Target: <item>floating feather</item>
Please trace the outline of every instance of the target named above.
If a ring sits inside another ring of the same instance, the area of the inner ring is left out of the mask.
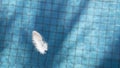
[[[42,54],[46,54],[47,49],[48,51],[48,46],[46,42],[44,41],[42,37],[37,31],[33,31],[32,34],[32,40],[34,45],[38,51]]]

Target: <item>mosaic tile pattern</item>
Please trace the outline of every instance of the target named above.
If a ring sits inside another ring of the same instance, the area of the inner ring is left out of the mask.
[[[0,68],[120,68],[120,14],[120,0],[0,0]],[[47,54],[43,55],[40,54],[35,48],[32,43],[32,31],[35,30],[39,32],[43,36],[45,41],[48,42],[48,49]]]

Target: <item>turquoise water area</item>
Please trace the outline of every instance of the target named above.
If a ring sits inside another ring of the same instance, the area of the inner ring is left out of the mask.
[[[120,68],[120,0],[0,0],[0,68]],[[48,50],[46,54],[42,55],[37,51],[33,45],[32,40],[32,31],[35,30],[39,32],[44,38],[44,39],[48,44]]]

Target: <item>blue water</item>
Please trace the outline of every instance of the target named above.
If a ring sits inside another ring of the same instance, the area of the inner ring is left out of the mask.
[[[0,0],[0,68],[120,68],[120,0]],[[39,32],[44,38],[44,39],[48,44],[48,50],[46,54],[45,55],[41,55],[35,48],[32,43],[32,35],[31,35],[33,30],[35,30]]]

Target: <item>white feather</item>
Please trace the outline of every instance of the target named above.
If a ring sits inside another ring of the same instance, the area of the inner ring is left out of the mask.
[[[46,54],[47,49],[48,51],[48,46],[46,42],[44,41],[42,37],[37,31],[33,31],[32,34],[32,40],[34,45],[38,51],[42,54]]]

